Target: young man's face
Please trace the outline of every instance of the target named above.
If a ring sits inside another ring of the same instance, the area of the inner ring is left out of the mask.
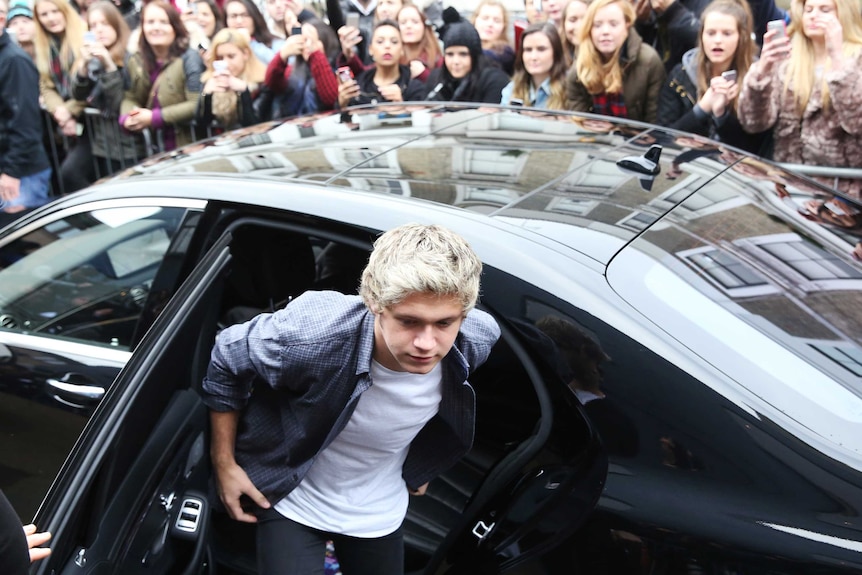
[[[378,363],[391,370],[422,374],[430,372],[450,350],[457,336],[464,316],[461,303],[456,296],[441,296],[425,293],[414,293],[399,303],[383,309],[375,314],[375,341],[373,357]]]

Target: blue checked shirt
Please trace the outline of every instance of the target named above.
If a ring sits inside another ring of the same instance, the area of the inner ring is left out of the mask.
[[[276,313],[259,315],[247,323],[228,327],[218,335],[202,390],[205,404],[214,411],[243,411],[238,428],[235,450],[236,461],[271,503],[277,503],[301,482],[317,455],[339,434],[349,419],[362,393],[372,385],[369,372],[374,344],[374,318],[359,296],[348,296],[335,292],[307,292]],[[413,439],[402,473],[408,487],[415,490],[455,463],[472,446],[475,416],[475,396],[466,376],[486,360],[501,331],[492,317],[481,310],[472,310],[463,323],[452,349],[443,360],[443,393],[438,412]]]

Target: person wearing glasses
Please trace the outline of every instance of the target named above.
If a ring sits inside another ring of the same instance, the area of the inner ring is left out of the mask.
[[[230,0],[224,4],[224,10],[227,27],[236,30],[245,30],[249,36],[251,49],[255,56],[267,66],[278,53],[285,40],[277,38],[269,29],[261,12],[251,0]]]

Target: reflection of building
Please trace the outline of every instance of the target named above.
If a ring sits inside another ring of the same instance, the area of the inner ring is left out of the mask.
[[[193,159],[177,157],[171,170],[188,173],[262,173],[295,185],[319,184],[414,197],[484,212],[582,251],[605,263],[637,236],[655,257],[677,261],[675,271],[697,278],[713,300],[735,304],[786,345],[804,350],[804,355],[824,370],[845,369],[859,378],[862,355],[858,344],[862,342],[862,270],[847,258],[848,240],[819,226],[799,227],[786,222],[801,221],[794,208],[811,193],[789,175],[772,173],[768,165],[747,159],[728,168],[739,157],[686,140],[678,140],[692,151],[664,138],[665,175],[657,176],[649,193],[644,191],[635,177],[616,168],[618,159],[644,153],[652,136],[601,133],[585,128],[586,123],[522,114],[467,110],[443,115],[422,110],[389,114],[357,113],[350,124],[342,123],[337,115],[323,115],[314,121],[287,121],[261,133],[229,134]],[[795,202],[781,201],[772,190],[776,176]],[[367,144],[369,131],[375,134],[373,146]],[[258,144],[249,155],[248,143]]]

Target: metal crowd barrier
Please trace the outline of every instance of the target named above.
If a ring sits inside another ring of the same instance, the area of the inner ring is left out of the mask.
[[[152,155],[166,151],[164,131],[147,129],[137,133],[130,133],[120,127],[117,116],[108,116],[94,108],[86,108],[82,118],[84,127],[94,151],[99,149],[100,155],[92,154],[92,161],[95,175],[97,180],[136,165]],[[43,109],[43,137],[52,167],[52,185],[55,197],[65,194],[59,168],[67,154],[75,144],[72,138],[65,136],[55,123],[50,113]],[[199,126],[194,122],[185,125],[174,126],[175,134],[187,129],[192,142],[210,137],[218,130],[218,126]]]

